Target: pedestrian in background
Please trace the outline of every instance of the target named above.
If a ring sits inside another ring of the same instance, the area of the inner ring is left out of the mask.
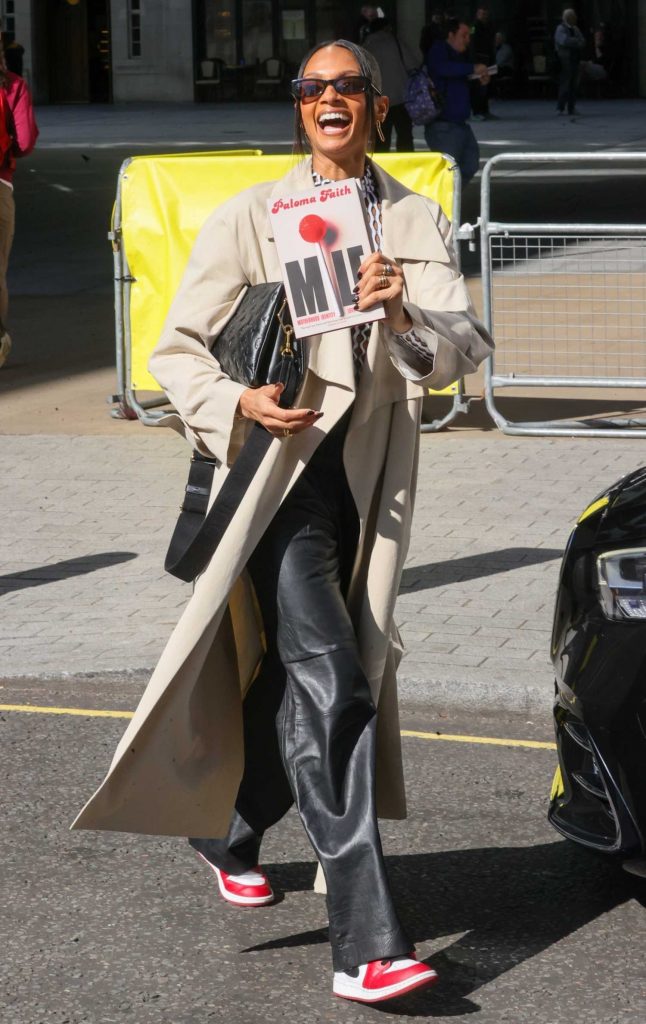
[[[564,115],[567,106],[567,113],[571,115],[578,113],[575,108],[577,84],[579,76],[581,59],[585,45],[585,40],[580,30],[577,26],[577,15],[573,9],[564,9],[561,21],[555,32],[555,49],[560,63],[559,86],[557,105],[557,115]]]
[[[15,40],[5,46],[5,59],[7,67],[9,70],[22,77],[23,73],[23,61],[25,48]]]
[[[8,69],[0,35],[0,367],[4,364],[11,349],[11,338],[7,331],[8,293],[6,277],[14,233],[15,213],[13,190],[13,177],[17,157],[27,156],[34,148],[38,134],[30,93],[24,80]]]
[[[446,35],[445,26],[445,22],[448,16],[441,10],[437,9],[432,12],[429,22],[423,26],[420,33],[419,42],[419,48],[424,59],[428,51],[435,42],[444,40]]]
[[[490,13],[488,8],[480,5],[477,9],[473,26],[471,28],[471,45],[474,62],[485,65],[487,67],[493,65],[495,57],[494,30],[490,20]],[[489,85],[479,80],[470,83],[472,115],[473,120],[486,120],[494,117],[489,110]]]
[[[498,68],[498,78],[513,77],[516,65],[515,54],[504,33],[499,31],[495,36],[495,62]]]
[[[460,169],[463,185],[467,184],[479,169],[479,146],[471,128],[467,123],[471,111],[469,85],[469,76],[476,73],[485,85],[489,79],[486,65],[474,63],[464,58],[470,44],[470,27],[458,18],[447,21],[447,39],[435,41],[427,53],[425,61],[430,77],[443,99],[443,106],[439,117],[425,126],[425,138],[431,151],[446,153],[454,157]]]
[[[379,137],[375,140],[375,151],[390,151],[393,127],[396,134],[396,149],[400,152],[410,152],[414,150],[412,122],[404,104],[409,72],[418,66],[415,56],[409,48],[395,36],[390,20],[384,17],[373,21],[371,30],[364,42],[364,47],[375,57],[381,72],[383,93],[389,97],[390,105],[386,116],[381,125],[383,140]]]
[[[382,9],[372,5],[363,5],[360,10],[360,15],[359,22],[356,33],[356,37],[359,43],[363,45],[371,29],[373,22],[377,19],[384,16]]]

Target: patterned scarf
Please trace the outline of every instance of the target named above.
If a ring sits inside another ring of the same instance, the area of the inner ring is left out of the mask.
[[[381,206],[376,181],[370,165],[367,163],[364,176],[359,180],[359,184],[366,208],[373,247],[375,251],[380,250],[382,243]],[[368,344],[373,324],[369,322],[351,327],[352,348],[355,382],[358,385],[362,367],[364,363]],[[325,179],[312,168],[312,177],[315,186],[333,184],[329,179]]]
[[[378,186],[371,165],[367,162],[363,176],[358,182],[364,201],[368,217],[368,222],[374,251],[382,251],[382,232],[381,203],[378,191]],[[398,347],[407,362],[406,356],[410,357],[412,348],[415,353],[418,371],[425,374],[433,371],[434,357],[427,347],[416,335],[413,328],[403,334],[394,336]],[[357,387],[365,358],[372,327],[372,322],[351,327],[352,348],[355,380]],[[312,168],[312,176],[315,187],[332,183],[329,179],[325,179]]]

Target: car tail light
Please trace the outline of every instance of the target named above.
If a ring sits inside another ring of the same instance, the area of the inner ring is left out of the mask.
[[[622,549],[601,554],[597,558],[597,569],[600,601],[606,617],[613,620],[646,620],[646,549]]]

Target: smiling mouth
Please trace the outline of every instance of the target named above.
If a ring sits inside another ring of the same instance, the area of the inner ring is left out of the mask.
[[[351,123],[351,118],[349,114],[339,111],[322,113],[317,120],[318,128],[326,135],[332,136],[341,134],[348,129]]]

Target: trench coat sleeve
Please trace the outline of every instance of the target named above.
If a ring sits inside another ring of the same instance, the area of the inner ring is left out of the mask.
[[[419,358],[412,347],[407,351],[401,337],[397,335],[385,324],[379,324],[383,340],[391,360],[402,376],[422,386],[438,390],[475,371],[480,363],[493,351],[493,340],[484,326],[476,317],[463,277],[458,268],[450,242],[452,229],[450,222],[440,211],[436,220],[445,249],[445,258],[442,262],[433,260],[407,269],[406,260],[402,261],[408,293],[412,300],[404,300],[404,307],[411,318],[416,340],[427,348],[433,360],[431,369],[427,358]],[[415,276],[415,286],[409,288],[407,277]]]
[[[197,237],[184,275],[170,309],[159,341],[149,360],[149,370],[167,394],[182,420],[186,437],[202,454],[214,456],[225,464],[232,461],[232,454],[240,445],[239,431],[244,430],[244,424],[236,416],[240,396],[246,389],[225,374],[210,350],[217,336],[235,309],[236,301],[249,281],[242,266],[234,230],[218,210],[208,219]]]

